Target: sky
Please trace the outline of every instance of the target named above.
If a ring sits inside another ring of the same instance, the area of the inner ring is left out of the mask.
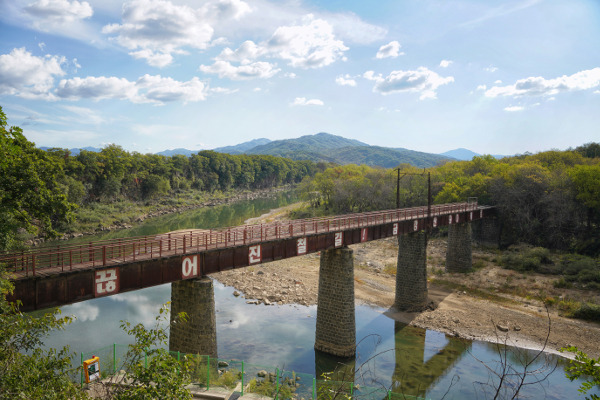
[[[28,139],[40,146],[68,148],[101,147],[114,143],[129,151],[148,153],[177,148],[197,150],[237,144],[256,138],[285,139],[325,132],[379,146],[398,147],[433,153],[464,147],[482,154],[516,154],[574,147],[600,139],[600,2],[596,0],[377,0],[131,0],[0,0],[0,104],[12,125],[20,126]]]

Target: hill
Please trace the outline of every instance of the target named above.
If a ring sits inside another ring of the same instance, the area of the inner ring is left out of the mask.
[[[178,148],[174,149],[170,149],[166,150],[156,153],[157,155],[161,155],[169,157],[176,155],[183,155],[187,157],[191,156],[193,154],[197,154],[199,150],[190,150],[183,148]]]
[[[454,158],[458,160],[469,161],[473,159],[473,157],[479,156],[481,155],[465,148],[456,148],[458,149],[450,150],[445,152],[440,154],[440,155]]]
[[[264,145],[258,146],[248,150],[246,153],[251,154],[273,155],[276,156],[289,157],[293,159],[307,159],[297,157],[303,157],[303,154],[316,154],[325,158],[329,158],[327,154],[323,154],[325,150],[331,150],[351,146],[368,146],[367,144],[359,141],[325,133],[320,133],[313,135],[306,135],[296,139],[292,139],[276,140]]]
[[[369,145],[360,141],[326,133],[319,133],[314,135],[306,135],[296,139],[279,140],[247,150],[246,154],[254,154],[271,155],[289,158],[295,160],[305,160],[331,162],[342,164],[365,164],[371,166],[379,166],[387,168],[391,168],[403,163],[407,163],[419,167],[433,166],[450,157],[414,151],[402,148],[396,149]]]
[[[249,150],[258,146],[265,145],[271,142],[271,140],[263,138],[254,139],[237,145],[231,146],[219,147],[212,150],[222,153],[235,154],[241,154]]]

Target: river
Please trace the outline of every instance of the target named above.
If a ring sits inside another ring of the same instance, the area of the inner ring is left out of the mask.
[[[356,372],[355,384],[391,388],[396,392],[424,395],[428,398],[465,399],[487,398],[492,389],[493,373],[488,368],[494,370],[501,366],[498,346],[488,343],[458,339],[433,331],[419,329],[401,324],[384,315],[385,309],[361,305],[356,307],[357,357],[352,366]],[[233,296],[233,289],[214,281],[218,354],[220,359],[238,359],[250,364],[278,367],[301,373],[312,374],[330,370],[338,360],[313,351],[317,306],[285,305],[249,305],[244,299]],[[62,315],[73,315],[77,319],[63,331],[52,332],[44,343],[49,347],[70,346],[70,350],[78,354],[111,345],[132,343],[132,339],[119,328],[121,320],[152,326],[161,305],[169,301],[172,287],[168,284],[108,297],[95,299],[62,307]],[[247,201],[159,217],[126,231],[116,231],[93,237],[78,238],[85,241],[108,238],[156,234],[181,229],[210,229],[241,224],[247,219],[258,216],[272,209],[290,204],[296,199],[290,194],[280,193],[272,198]],[[538,384],[527,385],[522,391],[522,397],[557,399],[584,398],[577,392],[578,384],[567,380],[561,363],[548,379]],[[519,360],[530,358],[534,352],[510,347],[506,358],[511,365],[519,365]],[[549,355],[531,366],[529,370],[542,369],[558,360],[555,356]],[[527,382],[531,382],[542,375],[530,375]]]

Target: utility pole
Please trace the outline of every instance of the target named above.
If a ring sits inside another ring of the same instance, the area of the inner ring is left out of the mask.
[[[431,173],[427,171],[428,178],[428,182],[427,205],[427,231],[431,230],[431,208],[432,204],[431,189]],[[401,176],[400,173],[400,168],[396,168],[397,174],[397,179],[396,202],[396,208],[399,209],[400,207],[400,194],[399,185]],[[407,175],[422,176],[426,174],[425,167],[423,173],[419,174],[413,173],[403,173],[402,176],[403,177]]]
[[[400,207],[400,193],[399,189],[400,175],[400,168],[398,168],[396,169],[397,173],[397,181],[396,200],[396,208],[399,209]]]

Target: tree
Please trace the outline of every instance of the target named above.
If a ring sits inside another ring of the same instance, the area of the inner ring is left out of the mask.
[[[157,324],[148,330],[142,323],[133,326],[127,321],[121,321],[121,328],[127,333],[135,338],[135,343],[129,346],[124,367],[126,371],[124,375],[118,374],[112,377],[109,383],[126,383],[126,385],[119,385],[115,388],[111,385],[105,386],[107,396],[119,400],[172,399],[183,400],[192,398],[191,393],[184,386],[190,382],[188,368],[186,363],[181,363],[166,350],[168,336],[165,329],[162,325],[170,320],[166,317],[168,310],[167,305],[163,305],[155,319]],[[182,312],[171,324],[185,322],[187,316]]]
[[[62,223],[69,222],[72,218],[72,211],[75,205],[69,202],[59,183],[60,177],[64,174],[61,164],[54,162],[52,156],[43,151],[36,148],[34,143],[27,140],[19,127],[14,127],[7,128],[7,119],[0,106],[0,222],[0,251],[17,247],[20,243],[18,232],[26,231],[31,234],[55,238],[58,234],[56,229]]]
[[[71,317],[61,317],[58,309],[38,317],[20,312],[17,305],[6,302],[6,295],[12,292],[13,287],[6,277],[3,271],[0,272],[0,399],[84,399],[88,397],[70,379],[69,374],[72,370],[69,348],[42,350],[43,339],[51,330],[60,329],[71,322]]]

